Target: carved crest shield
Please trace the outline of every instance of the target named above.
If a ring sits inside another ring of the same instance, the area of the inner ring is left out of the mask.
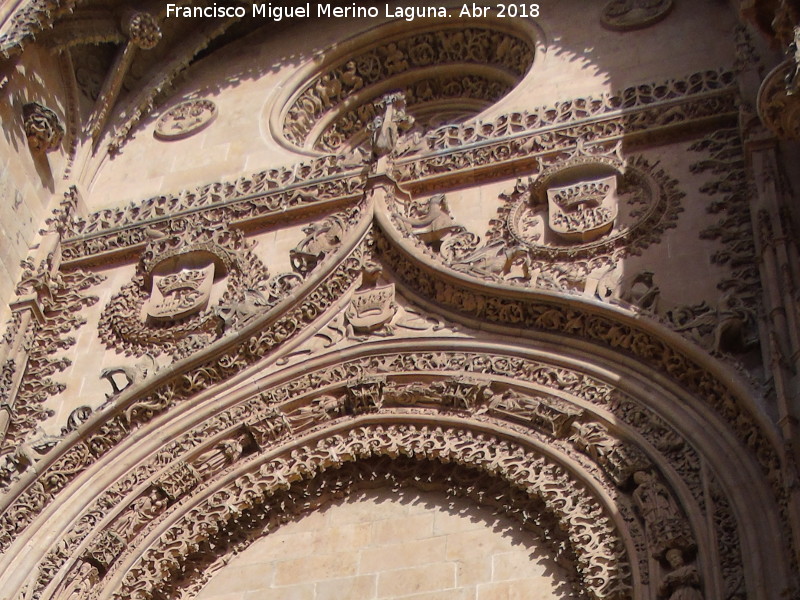
[[[616,176],[612,175],[601,179],[584,180],[561,187],[552,187],[547,190],[548,206],[548,220],[551,230],[568,241],[592,241],[611,230],[618,212],[617,199],[617,185]]]
[[[353,329],[358,332],[367,332],[376,330],[389,322],[394,316],[397,310],[394,303],[395,287],[393,283],[355,292],[345,314]]]
[[[210,297],[214,279],[215,265],[212,263],[202,268],[185,268],[173,273],[161,275],[154,275],[150,299],[144,306],[147,320],[162,321],[179,319],[204,309],[207,305]]]

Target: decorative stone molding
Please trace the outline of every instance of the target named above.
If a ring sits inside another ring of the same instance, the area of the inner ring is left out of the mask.
[[[206,99],[198,99],[183,102],[167,110],[156,123],[154,134],[158,139],[170,141],[182,139],[195,134],[209,126],[217,117],[217,107],[213,101]]]
[[[6,33],[0,36],[0,51],[4,56],[8,57],[19,52],[23,44],[34,37],[43,29],[51,25],[57,10],[65,9],[69,10],[77,4],[77,0],[35,0],[20,3],[19,7],[10,18],[10,24]]]
[[[627,31],[645,28],[655,24],[664,19],[673,8],[673,0],[612,0],[604,6],[601,17],[602,24],[609,29],[620,31]]]
[[[50,109],[36,102],[31,102],[23,106],[24,129],[31,150],[35,153],[44,153],[58,149],[64,136],[64,129],[55,113]]]
[[[461,124],[450,124],[439,127],[427,133],[418,144],[406,151],[403,156],[439,152],[502,138],[511,138],[580,123],[589,123],[594,135],[583,136],[592,141],[600,141],[611,132],[601,125],[602,120],[624,113],[624,131],[629,135],[643,129],[650,129],[699,117],[701,113],[715,109],[736,110],[727,100],[724,104],[714,101],[715,96],[733,94],[735,75],[727,71],[705,71],[670,80],[644,84],[595,97],[578,98],[536,108],[529,111],[503,114],[490,121],[473,121]],[[649,110],[655,105],[662,105],[661,115]]]

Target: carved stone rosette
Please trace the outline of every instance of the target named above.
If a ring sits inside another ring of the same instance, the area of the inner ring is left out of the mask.
[[[162,33],[157,19],[149,13],[138,11],[131,11],[124,17],[122,27],[124,32],[130,41],[139,48],[145,50],[149,50],[155,48],[161,39]]]
[[[157,122],[154,134],[157,138],[165,141],[182,139],[195,134],[209,126],[217,117],[217,107],[213,101],[206,99],[198,99],[183,102],[169,109]]]

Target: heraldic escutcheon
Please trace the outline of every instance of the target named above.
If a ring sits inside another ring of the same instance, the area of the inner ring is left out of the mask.
[[[248,290],[258,290],[266,286],[269,276],[268,270],[252,252],[252,245],[247,242],[241,232],[222,225],[192,227],[184,226],[181,230],[162,234],[149,243],[138,264],[135,278],[113,297],[103,312],[100,323],[100,335],[107,346],[131,354],[140,355],[156,351],[173,352],[181,341],[191,336],[215,337],[220,325],[220,311],[241,301]]]

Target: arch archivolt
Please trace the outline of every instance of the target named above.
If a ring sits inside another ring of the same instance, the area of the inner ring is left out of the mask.
[[[448,340],[411,350],[399,343],[385,343],[352,356],[323,355],[311,369],[290,368],[294,376],[280,376],[193,406],[167,425],[166,416],[142,427],[139,435],[150,440],[157,430],[174,432],[170,442],[144,452],[131,443],[122,443],[117,456],[104,457],[78,479],[85,482],[111,469],[115,473],[102,492],[67,522],[27,588],[26,598],[61,598],[68,590],[88,586],[102,591],[103,597],[150,597],[151,587],[189,585],[158,575],[213,566],[208,554],[247,511],[257,504],[266,520],[277,518],[265,506],[274,495],[297,482],[306,482],[348,463],[400,457],[464,466],[525,494],[551,512],[555,529],[533,527],[545,538],[559,530],[568,531],[577,580],[592,598],[657,598],[658,584],[670,568],[665,560],[667,549],[679,550],[689,567],[698,569],[709,595],[743,580],[744,567],[738,544],[739,501],[718,490],[727,504],[710,499],[696,442],[653,409],[675,398],[635,400],[631,374],[589,373],[543,352],[481,347],[445,349]],[[583,532],[581,522],[570,510],[581,508],[603,527]],[[550,494],[545,473],[552,473],[573,495]],[[711,519],[734,525],[733,532],[708,525]],[[724,534],[727,555],[719,556],[719,540]],[[195,518],[200,514],[216,515],[216,522]],[[114,467],[126,456],[130,469]],[[640,381],[637,397],[645,398]]]
[[[748,539],[749,557],[741,557],[739,536],[756,514],[774,515],[775,497],[764,480],[777,477],[774,449],[765,433],[715,371],[684,344],[622,311],[478,281],[437,264],[391,224],[388,213],[375,198],[380,189],[343,217],[349,235],[321,261],[309,265],[303,283],[288,296],[209,346],[116,397],[104,411],[92,417],[20,481],[15,502],[3,516],[3,547],[13,549],[7,561],[13,590],[24,584],[25,573],[32,573],[24,599],[62,598],[67,580],[105,591],[112,581],[122,587],[135,564],[121,555],[127,548],[139,555],[152,543],[162,520],[178,514],[217,478],[281,449],[299,449],[308,436],[322,436],[345,423],[376,419],[388,427],[434,415],[465,420],[466,430],[492,428],[504,439],[524,439],[576,477],[581,489],[594,489],[627,553],[630,575],[617,577],[639,598],[656,598],[663,577],[684,577],[690,589],[702,584],[709,597],[742,593],[744,582],[766,598],[781,586],[785,575],[778,566],[770,583],[763,580],[766,564],[782,565],[777,548],[765,548],[759,539]],[[395,339],[335,350],[281,370],[275,361],[298,345],[334,311],[341,310],[376,261],[413,301],[432,302],[455,320],[500,334],[513,328],[518,339],[512,344],[485,344],[479,339]],[[614,597],[615,583],[588,581],[601,568],[576,550],[576,570],[596,598]],[[47,519],[60,528],[46,557],[26,546]],[[782,534],[777,517],[767,516],[758,528],[779,540]],[[683,565],[667,564],[668,550],[678,554]],[[161,448],[166,431],[172,440]]]

